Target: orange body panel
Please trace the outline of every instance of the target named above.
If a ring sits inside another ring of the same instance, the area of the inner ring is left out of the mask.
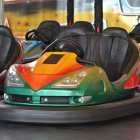
[[[134,71],[131,76],[127,81],[124,86],[124,89],[130,89],[135,88],[139,86],[140,82],[139,76],[137,75],[139,68],[137,67]]]
[[[17,63],[16,68],[20,75],[29,85],[33,90],[38,90],[44,86],[57,79],[73,71],[81,69],[87,67],[80,64],[76,62],[76,54],[72,53],[62,52],[64,53],[56,52],[47,52],[41,57],[37,60],[33,62],[26,64],[18,64]],[[44,62],[51,54],[61,54],[65,55],[57,62],[59,63],[53,64],[44,64]]]

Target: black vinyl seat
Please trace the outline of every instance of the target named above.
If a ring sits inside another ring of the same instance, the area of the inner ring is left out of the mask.
[[[72,26],[72,27],[77,28],[83,28],[88,31],[90,32],[94,32],[94,29],[91,23],[86,21],[79,21],[75,22]]]
[[[64,30],[60,36],[60,39],[67,39],[72,41],[76,44],[80,45],[84,54],[81,58],[82,59],[86,61],[95,63],[98,66],[104,69],[105,70],[110,81],[113,82],[120,78],[121,77],[123,73],[127,73],[129,72],[136,61],[138,57],[139,52],[137,47],[131,39],[128,34],[124,29],[120,28],[111,27],[106,29],[105,29],[102,34],[91,33],[87,32],[83,29],[68,29]]]
[[[115,81],[121,77],[123,73],[127,73],[129,72],[136,61],[138,57],[139,52],[136,46],[132,41],[128,34],[124,29],[120,28],[110,27],[112,28],[108,28],[103,31],[102,36],[97,42],[97,43],[95,46],[95,52],[97,53],[94,53],[96,60],[96,64],[103,68],[106,72],[111,82]],[[98,45],[99,43],[99,47]]]
[[[22,47],[20,42],[15,39],[11,31],[8,27],[1,25],[0,26],[0,87],[1,89],[4,79],[4,78],[6,74],[6,72],[10,66],[18,60],[21,56],[22,52]]]
[[[133,30],[129,33],[130,37],[134,39],[139,43],[140,43],[140,23],[138,23]]]
[[[78,21],[74,23],[72,27],[69,27],[65,26],[67,27],[60,26],[60,24],[56,21],[51,20],[47,20],[40,23],[40,24],[37,29],[34,29],[27,32],[25,36],[26,40],[37,40],[42,41],[45,45],[49,45],[50,44],[54,41],[56,40],[54,39],[58,38],[58,35],[66,29],[73,28],[73,30],[76,28],[83,28],[87,31],[91,32],[95,32],[94,31],[92,24],[90,22],[82,21]]]
[[[8,69],[10,65],[14,63],[20,55],[21,53],[21,49],[22,49],[21,45],[14,37],[12,33],[8,27],[0,25],[0,57],[1,55],[0,62],[0,71],[1,73],[4,69]]]
[[[74,52],[78,54],[79,50],[76,49],[77,47],[78,46],[79,46],[81,51],[83,52],[81,53],[84,53],[87,45],[87,31],[83,28],[68,28],[64,29],[58,36],[57,38],[58,42],[57,40],[54,44],[51,44],[53,45],[49,47],[52,48],[56,48],[54,49],[50,49],[50,51],[64,51],[63,49],[64,48],[66,50],[65,48],[67,48],[67,51],[72,52],[71,50],[75,50],[74,49],[76,50]],[[60,43],[58,43],[59,40]],[[74,45],[75,43],[75,47]],[[62,47],[63,45],[63,48]],[[83,59],[83,56],[82,57]]]
[[[59,38],[68,37],[73,38],[74,40],[74,36],[85,35],[86,36],[87,35],[87,31],[85,29],[77,28],[73,28],[70,27],[66,28],[63,30],[62,31],[58,36],[57,39]]]
[[[56,21],[50,20],[46,20],[48,21],[44,21],[41,23],[40,24],[37,29],[34,29],[27,32],[25,36],[26,40],[38,40],[43,42],[47,45],[48,45],[54,41],[61,31],[61,27],[59,23]]]

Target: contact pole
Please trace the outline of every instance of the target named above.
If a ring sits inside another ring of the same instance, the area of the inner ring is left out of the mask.
[[[4,9],[4,4],[3,0],[0,0],[0,25],[4,24],[3,23],[3,19]]]
[[[67,24],[70,28],[71,27],[74,21],[74,0],[67,0]]]
[[[95,30],[97,33],[101,33],[103,30],[103,0],[95,0],[94,8],[95,10],[95,20],[94,24],[95,26]]]

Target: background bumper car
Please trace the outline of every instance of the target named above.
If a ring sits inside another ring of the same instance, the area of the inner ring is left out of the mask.
[[[48,21],[44,21],[41,23],[40,24],[37,29],[33,29],[27,32],[25,36],[25,40],[23,41],[22,42],[24,52],[24,56],[23,59],[27,59],[36,58],[40,56],[40,55],[46,47],[47,46],[53,42],[56,38],[60,32],[61,31],[61,27],[59,23],[57,21],[53,21],[49,20]]]
[[[49,21],[44,21],[41,23],[40,24],[38,28],[36,29],[31,30],[27,32],[25,36],[25,40],[23,41],[22,42],[24,55],[23,60],[26,61],[27,59],[31,59],[38,58],[41,54],[45,48],[57,39],[59,34],[61,33],[63,29],[67,28],[71,28],[67,26],[64,26],[60,25],[57,21],[53,21],[47,20]],[[84,21],[76,21],[72,26],[72,28],[85,28],[87,31],[92,32],[94,31],[93,26],[90,22]]]
[[[4,26],[0,25],[0,98],[4,97],[3,96],[3,91],[4,81],[7,71],[11,65],[21,59],[22,55],[22,46],[19,41],[15,39],[12,33],[9,28],[8,28]]]

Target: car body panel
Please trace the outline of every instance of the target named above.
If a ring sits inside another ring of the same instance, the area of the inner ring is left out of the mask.
[[[42,45],[43,46],[44,45],[41,41],[33,40],[24,40],[23,42],[22,40],[23,52],[24,55],[22,59],[24,60],[25,59],[38,58],[43,51]]]
[[[110,82],[104,70],[101,68],[97,66],[84,66],[76,62],[76,56],[74,53],[62,52],[48,52],[43,55],[37,60],[33,62],[26,64],[18,64],[14,65],[18,74],[20,78],[24,84],[24,87],[11,87],[5,86],[5,90],[4,88],[5,93],[9,95],[9,96],[14,95],[19,95],[23,96],[27,95],[32,97],[32,103],[27,103],[15,102],[7,101],[7,103],[14,104],[28,105],[39,106],[75,106],[88,105],[99,104],[103,103],[110,102],[120,99],[125,98],[135,91],[135,88],[136,90],[138,82],[134,83],[133,88],[128,89],[124,89],[124,86],[128,79],[132,78],[132,74],[133,76],[135,75],[138,79],[139,77],[137,74],[139,68],[138,66],[139,58],[133,67],[131,71],[127,74],[122,75],[122,77],[115,82]],[[70,77],[75,77],[82,71],[86,71],[87,75],[85,79],[81,82],[79,86],[75,88],[57,88],[53,86],[57,84],[65,78]],[[66,97],[70,98],[70,103],[68,104],[41,104],[41,97]],[[53,54],[59,54],[66,55],[64,59],[62,58],[56,64],[43,64],[46,59]],[[84,97],[87,96],[91,96],[91,98],[88,102],[84,103],[80,103],[76,101],[78,97]],[[46,65],[47,66],[42,66],[42,65]],[[54,68],[52,68],[53,66],[54,65]],[[46,71],[43,70],[48,70]],[[54,72],[55,74],[52,73]]]
[[[67,53],[57,53],[47,52],[49,53],[45,53],[42,57],[35,61],[28,64],[26,64],[16,65],[16,68],[20,75],[34,90],[38,90],[42,87],[55,80],[73,71],[84,68],[85,66],[79,64],[75,61],[76,57],[76,55],[75,54]],[[53,54],[60,55],[58,54],[64,55],[62,59],[58,63],[54,64],[44,64],[45,60],[49,59],[49,55],[50,56]]]

